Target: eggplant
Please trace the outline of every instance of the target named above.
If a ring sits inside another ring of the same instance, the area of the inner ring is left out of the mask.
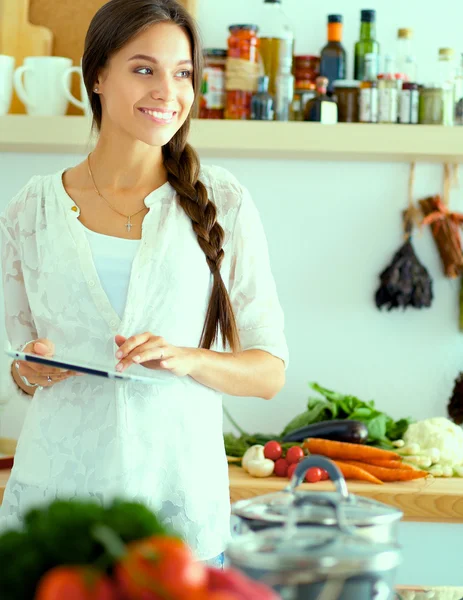
[[[336,441],[362,444],[366,442],[368,437],[368,430],[366,424],[360,421],[345,419],[323,421],[306,426],[290,432],[283,437],[282,442],[301,442],[308,438],[319,438]]]

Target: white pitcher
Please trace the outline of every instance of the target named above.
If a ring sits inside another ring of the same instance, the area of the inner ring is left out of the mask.
[[[0,54],[0,115],[5,115],[9,112],[11,104],[13,92],[13,79],[15,63],[15,57]]]
[[[90,115],[91,111],[91,108],[83,78],[82,71],[82,60],[80,66],[73,66],[66,70],[64,79],[63,80],[63,87],[66,98],[74,105],[83,111],[85,115]],[[69,80],[73,73],[79,74],[80,84],[80,94],[81,100],[74,97],[70,90],[69,82],[66,78],[66,76]]]

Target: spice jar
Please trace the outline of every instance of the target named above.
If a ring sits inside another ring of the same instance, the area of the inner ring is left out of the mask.
[[[338,121],[340,122],[355,123],[359,121],[359,94],[360,82],[355,80],[336,80],[333,85],[338,103]]]
[[[255,25],[231,25],[229,29],[230,33],[228,40],[228,57],[226,63],[226,101],[225,118],[230,119],[249,119],[251,115],[251,102],[253,94],[257,92],[257,81],[259,73],[258,56],[258,42],[257,33],[259,28]]]
[[[320,57],[312,55],[300,55],[294,57],[294,73],[296,84],[296,88],[299,89],[305,88],[304,82],[315,83],[316,79],[319,75],[320,69]]]
[[[205,65],[203,71],[203,76],[200,99],[199,119],[223,119],[225,106],[225,71],[227,54],[227,50],[223,49],[205,49],[204,54],[204,59]]]
[[[399,97],[399,122],[402,124],[417,124],[419,121],[419,87],[417,83],[409,82],[404,82]]]
[[[296,121],[304,121],[304,115],[305,109],[307,102],[316,96],[316,88],[315,83],[307,82],[306,87],[302,88],[295,87],[293,99],[291,109],[291,120]]]
[[[443,123],[444,109],[444,90],[437,85],[432,84],[421,89],[419,104],[419,124],[442,125]]]

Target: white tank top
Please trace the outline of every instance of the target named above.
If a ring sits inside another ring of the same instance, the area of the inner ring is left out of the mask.
[[[92,253],[95,266],[103,288],[112,306],[122,319],[126,303],[131,272],[132,264],[141,243],[139,239],[134,240],[114,237],[92,231],[82,224],[87,235]]]

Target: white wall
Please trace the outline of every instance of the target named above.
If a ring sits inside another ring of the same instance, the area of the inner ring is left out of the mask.
[[[374,398],[380,408],[397,417],[409,415],[417,419],[446,414],[446,404],[459,370],[463,370],[463,335],[458,330],[458,283],[444,279],[436,250],[428,230],[414,240],[417,253],[434,278],[435,302],[431,310],[379,313],[372,302],[379,275],[401,242],[400,212],[407,204],[408,165],[402,164],[222,159],[206,156],[203,161],[227,167],[250,189],[260,211],[268,236],[273,268],[286,318],[286,329],[291,355],[286,387],[274,401],[228,398],[225,403],[246,430],[279,431],[296,412],[303,411],[308,392],[309,380],[367,399]],[[315,3],[304,0],[286,0],[285,5],[295,25],[298,53],[316,53],[324,43],[326,14],[339,11],[345,15],[345,43],[350,54],[357,35],[360,8],[377,8],[379,40],[391,52],[398,26],[414,27],[419,68],[423,81],[433,80],[438,46],[448,46],[462,51],[461,28],[463,5],[451,0],[440,2],[438,10],[426,12],[422,2],[372,1],[367,5],[356,1]],[[79,161],[82,156],[0,154],[1,209],[32,174],[52,172]],[[232,3],[200,0],[200,21],[206,46],[224,46],[229,23],[258,21],[261,0],[236,0]],[[450,554],[437,566],[426,549],[420,559],[416,553],[416,527],[406,523],[403,528],[407,557],[400,583],[445,585],[461,583]],[[18,436],[28,403],[14,398],[0,415],[0,434]],[[441,167],[421,164],[417,170],[416,199],[441,191]],[[449,549],[456,528],[420,526],[420,533]],[[452,208],[463,210],[461,189],[452,193]],[[7,374],[2,370],[0,388],[5,385]],[[0,334],[2,348],[4,333]]]

